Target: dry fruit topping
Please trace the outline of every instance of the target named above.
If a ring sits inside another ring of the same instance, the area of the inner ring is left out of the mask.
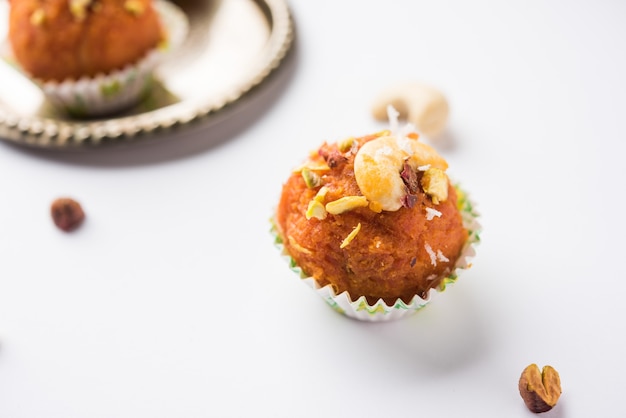
[[[354,174],[361,196],[344,196],[334,201],[323,204],[325,193],[317,196],[309,202],[306,212],[306,218],[326,219],[327,214],[337,215],[357,208],[368,207],[372,212],[396,211],[402,207],[412,208],[418,201],[418,193],[422,191],[429,196],[435,205],[448,199],[448,179],[445,172],[448,167],[446,160],[437,153],[435,149],[419,141],[419,135],[409,129],[413,128],[410,124],[403,130],[397,129],[397,112],[391,106],[388,110],[392,128],[398,134],[392,135],[390,131],[381,131],[359,148],[356,139],[351,137],[337,143],[337,149],[323,147],[318,151],[317,156],[323,156],[324,162],[315,161],[315,155],[309,162],[297,169],[309,189],[315,189],[323,185],[323,172],[342,166],[348,160],[347,153],[354,154]],[[427,215],[431,219],[442,214],[435,210]]]
[[[519,388],[520,394],[529,410],[535,413],[547,412],[555,406],[562,392],[561,387],[560,377],[557,371],[550,366],[546,366],[540,371],[539,367],[535,364],[531,364],[525,368],[520,377],[519,382]]]
[[[391,131],[363,145],[356,154],[354,165],[355,178],[361,192],[370,202],[370,209],[376,212],[384,210],[395,211],[404,206],[410,208],[417,203],[417,193],[420,188],[437,204],[447,199],[448,181],[445,172],[448,166],[447,162],[431,147],[424,143],[418,141],[419,135],[414,132],[415,126],[408,124],[400,129],[398,125],[398,119],[399,113],[390,105],[386,108],[391,127]]]
[[[364,196],[345,196],[334,201],[327,203],[325,207],[326,211],[331,214],[336,215],[352,210],[359,207],[367,207],[369,204],[367,200]]]
[[[125,10],[136,16],[139,16],[143,14],[145,10],[144,4],[140,1],[136,0],[127,0],[124,4],[124,6]]]
[[[70,11],[77,21],[82,21],[86,18],[88,10],[93,1],[91,0],[69,0],[69,5]]]
[[[416,201],[415,193],[420,185],[426,194],[430,196],[435,204],[447,199],[448,182],[445,172],[448,166],[446,161],[431,147],[426,144],[407,136],[383,136],[366,143],[359,149],[355,157],[354,166],[355,179],[361,192],[369,202],[373,202],[383,210],[390,211],[395,211],[403,207],[412,207]]]
[[[328,190],[327,186],[322,186],[319,190],[316,195],[309,203],[307,210],[305,214],[307,220],[314,218],[321,220],[326,218],[328,213],[323,203]]]
[[[340,245],[341,250],[342,249],[349,245],[353,240],[354,239],[361,229],[361,223],[358,223],[357,225],[350,233],[342,242]]]
[[[54,200],[51,206],[50,210],[53,221],[58,228],[66,232],[69,232],[77,228],[85,219],[85,215],[81,205],[76,200],[69,198],[59,198]]]

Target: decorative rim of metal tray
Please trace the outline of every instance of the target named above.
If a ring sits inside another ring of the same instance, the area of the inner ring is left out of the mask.
[[[165,132],[176,126],[182,126],[217,113],[221,110],[237,101],[263,82],[272,72],[278,68],[292,46],[294,35],[293,20],[286,0],[251,0],[263,10],[270,26],[270,33],[262,52],[248,76],[225,94],[203,100],[185,100],[147,112],[131,115],[122,115],[108,119],[90,120],[67,120],[35,115],[20,115],[0,105],[0,139],[36,148],[53,149],[90,148],[132,140],[141,135]]]

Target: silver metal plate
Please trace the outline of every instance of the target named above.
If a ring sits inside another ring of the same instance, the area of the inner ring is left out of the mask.
[[[181,48],[173,52],[168,61],[159,67],[156,74],[157,82],[149,95],[135,107],[115,116],[101,119],[73,119],[55,109],[48,103],[39,89],[14,68],[5,62],[0,61],[0,139],[39,148],[59,149],[94,147],[132,140],[147,133],[152,134],[166,133],[172,127],[189,124],[199,119],[208,120],[227,106],[233,105],[266,79],[280,64],[292,45],[294,33],[290,12],[285,0],[176,0],[172,2],[184,11],[189,21],[189,33]],[[7,35],[9,5],[7,0],[0,0],[0,39],[4,40]]]

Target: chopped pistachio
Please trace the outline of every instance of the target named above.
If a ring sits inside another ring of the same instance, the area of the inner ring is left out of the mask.
[[[305,214],[307,220],[314,218],[321,220],[325,219],[327,216],[327,212],[323,204],[316,200],[310,200],[307,210]]]
[[[44,23],[46,16],[45,12],[42,8],[38,8],[31,14],[30,19],[30,23],[34,26],[40,26]]]
[[[324,186],[322,186],[319,190],[314,198],[315,201],[322,203],[324,202],[325,197],[329,190],[328,187]]]
[[[359,232],[361,228],[361,223],[359,223],[342,242],[340,245],[341,250],[342,249],[349,245],[353,240]]]
[[[345,152],[349,151],[352,147],[355,141],[355,137],[350,137],[343,140],[338,143],[338,148],[340,152]]]
[[[88,8],[90,5],[92,0],[70,0],[69,5],[70,11],[76,20],[81,21],[85,19],[87,14]]]
[[[428,168],[422,177],[421,182],[422,187],[425,193],[429,195],[434,203],[437,204],[441,201],[445,201],[448,196],[448,182],[446,174],[443,170],[436,168]]]
[[[325,219],[327,216],[327,212],[323,203],[328,190],[327,186],[322,186],[319,190],[314,198],[309,203],[307,210],[305,214],[307,220],[314,218],[321,220]]]
[[[127,11],[136,16],[139,16],[143,14],[145,10],[145,6],[144,5],[141,1],[137,0],[128,0],[124,3],[124,7]]]
[[[346,196],[334,201],[327,203],[325,208],[327,212],[332,214],[337,215],[350,210],[360,207],[364,207],[368,206],[368,200],[363,196]]]
[[[305,183],[308,188],[314,188],[320,186],[321,182],[321,177],[316,173],[307,168],[303,168],[301,172],[302,177]]]

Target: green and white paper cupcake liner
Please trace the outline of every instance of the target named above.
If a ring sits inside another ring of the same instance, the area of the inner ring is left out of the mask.
[[[426,300],[416,294],[408,304],[398,298],[394,304],[389,305],[381,299],[370,305],[364,295],[353,301],[347,290],[337,295],[331,285],[320,286],[314,278],[306,275],[285,250],[282,240],[278,234],[274,224],[271,232],[275,237],[275,244],[290,267],[300,278],[303,282],[310,286],[331,308],[340,313],[357,320],[375,322],[394,320],[406,317],[425,307],[431,301],[431,293]],[[458,203],[464,226],[468,232],[468,238],[455,265],[454,269],[440,284],[436,289],[437,292],[443,292],[447,286],[455,282],[461,271],[471,267],[471,260],[475,255],[475,245],[480,242],[481,227],[477,219],[479,215],[473,203],[459,185],[454,185],[457,191]]]
[[[163,61],[167,54],[180,46],[187,35],[189,23],[183,11],[173,4],[164,0],[156,0],[154,5],[162,24],[166,38],[159,46],[145,55],[141,60],[122,69],[106,74],[101,74],[94,77],[86,77],[76,80],[67,80],[60,82],[45,82],[35,79],[33,80],[42,90],[49,102],[58,108],[78,117],[100,116],[123,110],[139,102],[149,91],[152,85],[154,69]],[[6,59],[20,69],[19,65],[9,55]]]

